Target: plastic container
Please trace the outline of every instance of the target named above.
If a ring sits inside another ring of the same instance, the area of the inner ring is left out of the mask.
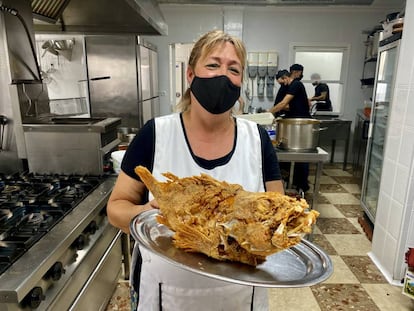
[[[120,151],[115,151],[111,153],[111,157],[113,165],[114,172],[117,174],[119,174],[121,170],[121,166],[122,160],[126,151],[124,150],[118,150]]]
[[[241,115],[237,115],[236,117],[246,119],[258,123],[256,124],[265,125],[271,125],[275,119],[272,113],[268,112],[262,112],[264,113],[245,114]]]

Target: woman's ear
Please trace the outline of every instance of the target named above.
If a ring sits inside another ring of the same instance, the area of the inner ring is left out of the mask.
[[[188,85],[191,85],[192,80],[193,80],[195,75],[192,68],[189,66],[188,65],[186,72],[186,76]]]

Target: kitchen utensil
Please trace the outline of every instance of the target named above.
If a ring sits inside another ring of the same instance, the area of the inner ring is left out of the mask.
[[[2,115],[0,115],[0,151],[4,150],[3,149],[3,144],[5,144],[5,139],[4,141],[5,133],[5,127],[8,122],[8,120],[6,116]]]
[[[327,128],[320,128],[320,121],[316,119],[300,118],[287,118],[285,119],[277,119],[277,133],[276,137],[277,145],[280,149],[295,151],[315,151],[318,144],[319,136],[319,132]]]
[[[150,210],[137,215],[132,221],[130,225],[131,234],[135,240],[148,250],[170,263],[180,268],[194,272],[212,278],[237,284],[264,287],[297,287],[310,286],[324,281],[333,273],[332,263],[327,254],[309,241],[304,240],[290,249],[268,256],[265,262],[255,267],[235,262],[227,262],[219,261],[198,253],[188,253],[172,245],[172,238],[173,232],[165,226],[158,223],[156,217],[158,211]]]
[[[117,136],[121,141],[122,142],[126,142],[128,141],[128,137],[126,136],[130,133],[130,129],[127,127],[119,127],[117,130]]]
[[[134,139],[136,135],[135,133],[129,133],[131,134],[127,134],[127,138],[129,143],[132,142],[133,138]]]

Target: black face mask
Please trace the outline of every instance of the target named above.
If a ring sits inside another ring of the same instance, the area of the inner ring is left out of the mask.
[[[302,74],[297,78],[300,80],[302,80],[303,76],[303,74]]]
[[[232,108],[240,96],[240,87],[234,85],[228,77],[224,75],[210,78],[202,78],[195,76],[191,84],[190,89],[202,107],[212,114],[220,114],[225,112]]]

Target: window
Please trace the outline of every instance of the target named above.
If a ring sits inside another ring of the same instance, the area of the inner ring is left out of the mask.
[[[312,86],[310,78],[313,73],[318,73],[321,77],[322,82],[327,83],[329,87],[333,110],[332,113],[341,114],[344,100],[343,95],[345,87],[345,83],[348,71],[349,55],[350,45],[340,44],[301,44],[293,43],[290,48],[292,54],[291,57],[292,61],[290,63],[298,63],[304,66],[304,76],[302,81],[305,86],[309,98],[314,95],[314,86]]]

